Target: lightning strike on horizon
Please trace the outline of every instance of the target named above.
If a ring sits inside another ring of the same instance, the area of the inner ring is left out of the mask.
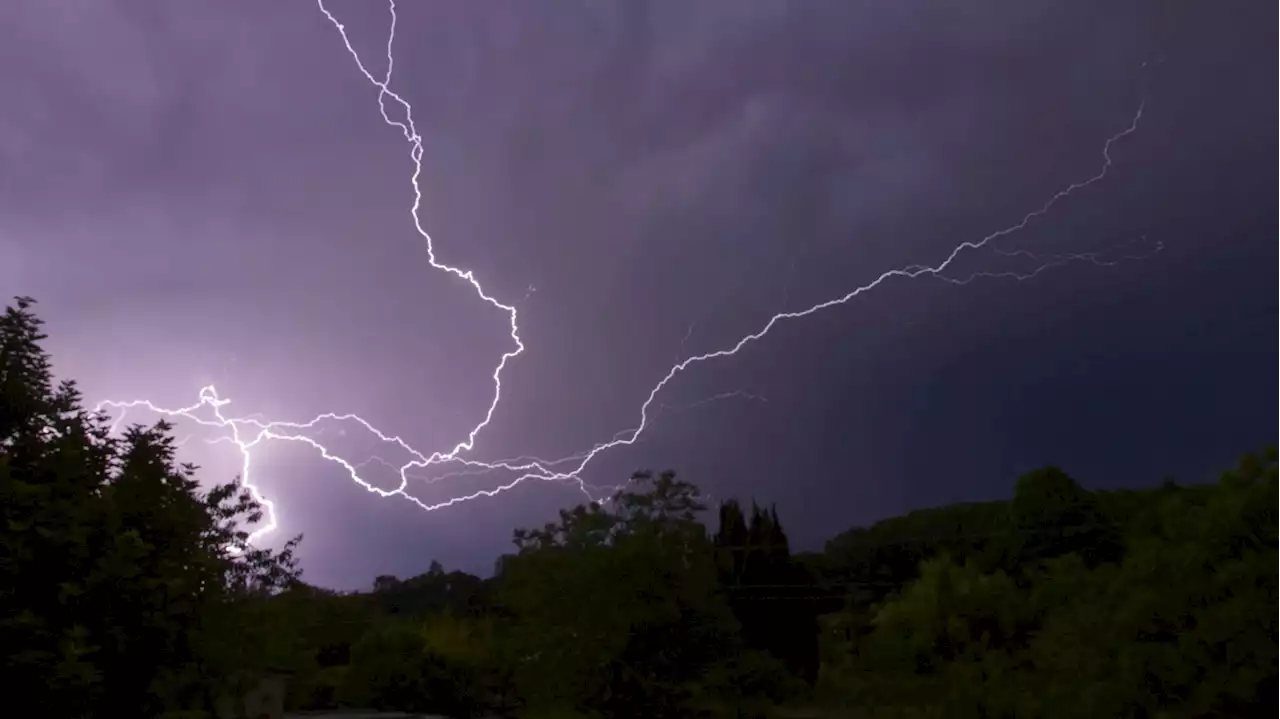
[[[634,428],[622,430],[588,450],[552,461],[530,456],[486,462],[459,456],[474,449],[477,436],[491,421],[501,398],[503,369],[526,349],[519,333],[517,308],[498,300],[484,289],[473,273],[438,261],[434,245],[419,216],[422,194],[419,184],[424,152],[421,135],[416,130],[410,104],[390,88],[394,64],[393,49],[397,19],[395,0],[389,0],[390,28],[386,45],[387,69],[381,80],[371,73],[351,43],[343,23],[326,8],[324,0],[316,0],[320,10],[337,31],[360,73],[376,88],[380,114],[387,125],[399,129],[410,146],[413,194],[410,210],[414,228],[425,242],[430,266],[467,282],[480,299],[507,315],[514,348],[502,354],[492,374],[495,395],[478,424],[448,452],[421,453],[398,436],[386,434],[356,414],[324,413],[302,423],[262,420],[254,416],[228,417],[222,411],[231,401],[220,397],[212,384],[201,389],[197,404],[177,409],[160,408],[147,399],[99,402],[98,411],[109,406],[121,412],[111,426],[113,432],[130,408],[144,408],[164,416],[185,418],[203,426],[229,430],[229,434],[210,441],[233,443],[241,453],[240,484],[263,506],[265,523],[251,533],[250,542],[272,531],[279,525],[274,503],[264,497],[252,480],[251,451],[267,439],[307,443],[325,459],[341,465],[354,482],[380,497],[400,495],[428,512],[475,499],[494,496],[530,479],[574,482],[590,498],[582,473],[599,454],[616,447],[633,445],[667,404],[654,404],[658,395],[676,376],[696,365],[732,356],[765,336],[780,322],[798,319],[844,304],[894,278],[914,279],[927,276],[961,286],[979,278],[1000,277],[1026,281],[1051,268],[1074,261],[1106,266],[1135,256],[1102,261],[1100,252],[1040,256],[1025,250],[997,251],[1007,256],[1029,257],[1041,264],[1031,271],[977,271],[958,278],[947,273],[963,252],[981,250],[997,240],[1022,230],[1067,197],[1104,179],[1113,164],[1112,145],[1136,131],[1145,109],[1145,94],[1128,126],[1107,139],[1102,147],[1103,165],[1095,175],[1069,185],[1051,196],[1042,206],[1024,215],[1018,222],[975,241],[961,242],[936,265],[911,265],[886,271],[843,295],[800,310],[779,312],[768,319],[760,329],[722,349],[689,356],[673,365],[651,389],[639,410],[639,423]],[[324,431],[328,423],[353,423],[374,435],[381,443],[395,445],[413,458],[397,468],[400,485],[391,491],[378,488],[360,476],[360,469],[373,461],[395,469],[395,464],[375,455],[354,465],[312,437]],[[501,470],[519,474],[515,479],[491,489],[484,489],[429,505],[406,491],[410,479],[435,483],[447,478],[483,474]],[[459,471],[425,477],[415,471],[449,463],[463,466]],[[393,119],[388,110],[388,100],[401,108],[403,120]],[[730,396],[749,396],[743,392],[729,392],[693,404],[699,404]],[[694,330],[691,322],[681,346]],[[567,471],[553,469],[574,462]]]

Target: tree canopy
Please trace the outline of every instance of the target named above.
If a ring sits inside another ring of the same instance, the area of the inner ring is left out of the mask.
[[[195,478],[196,467],[177,463],[169,425],[132,426],[119,437],[109,435],[107,418],[88,412],[73,381],[54,383],[50,358],[40,345],[45,338],[29,299],[21,298],[0,317],[0,641],[10,702],[53,716],[155,716],[168,706],[210,707],[229,688],[238,669],[251,668],[260,655],[250,642],[232,641],[242,630],[238,616],[243,606],[299,577],[291,541],[279,553],[250,546],[244,526],[261,518],[252,497],[232,482],[203,491]]]

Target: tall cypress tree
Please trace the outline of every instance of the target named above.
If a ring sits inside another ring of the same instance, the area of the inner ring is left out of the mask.
[[[818,660],[817,625],[811,596],[814,592],[805,575],[791,560],[788,539],[778,518],[775,506],[765,511],[753,502],[749,520],[735,500],[721,504],[716,540],[720,553],[721,580],[729,591],[733,610],[743,628],[744,639],[751,647],[768,652],[783,662],[792,672],[810,682],[816,680]]]

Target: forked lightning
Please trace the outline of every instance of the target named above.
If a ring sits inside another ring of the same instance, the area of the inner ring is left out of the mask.
[[[1099,253],[1040,255],[1023,250],[1005,251],[1001,254],[1031,258],[1035,263],[1033,270],[973,272],[957,278],[948,274],[959,257],[967,251],[978,251],[996,240],[1018,232],[1068,196],[1104,179],[1112,166],[1111,149],[1115,143],[1137,131],[1145,106],[1145,97],[1127,126],[1104,142],[1101,168],[1091,177],[1068,185],[1014,224],[976,240],[957,244],[943,260],[933,265],[913,265],[884,272],[875,279],[840,296],[802,310],[776,313],[754,332],[721,349],[688,357],[670,367],[639,407],[639,423],[584,451],[554,461],[528,457],[486,462],[462,457],[473,449],[478,435],[490,423],[501,400],[503,370],[524,351],[516,307],[499,301],[484,288],[472,272],[439,262],[432,238],[424,229],[420,215],[423,145],[409,103],[391,88],[397,15],[395,0],[390,0],[390,28],[386,46],[387,72],[379,79],[368,68],[352,44],[343,23],[325,6],[324,0],[316,0],[320,10],[336,30],[357,68],[377,92],[378,107],[385,123],[400,130],[409,145],[413,202],[409,211],[415,229],[426,244],[430,266],[468,283],[480,299],[508,317],[513,348],[501,355],[492,374],[494,385],[493,399],[474,428],[450,450],[423,454],[398,436],[386,434],[355,414],[325,413],[302,423],[261,420],[255,416],[235,417],[224,414],[229,400],[219,396],[214,386],[203,387],[195,404],[177,409],[159,407],[144,399],[101,402],[97,409],[113,408],[118,411],[117,425],[129,409],[144,408],[158,414],[224,430],[226,434],[215,440],[234,443],[242,457],[240,482],[263,504],[265,518],[251,537],[251,541],[276,529],[278,517],[275,503],[263,497],[253,480],[253,449],[270,440],[298,442],[311,446],[325,459],[340,465],[354,482],[381,497],[402,496],[428,512],[482,497],[492,497],[530,479],[574,482],[590,496],[581,475],[595,458],[609,449],[636,443],[663,405],[654,403],[659,394],[676,376],[695,365],[730,356],[767,335],[778,323],[798,319],[844,304],[894,278],[914,279],[925,276],[963,285],[977,278],[996,277],[1027,280],[1050,268],[1074,261],[1107,266],[1123,259],[1142,259],[1135,255],[1105,261]],[[315,438],[324,423],[356,423],[383,443],[397,446],[413,458],[398,468],[400,484],[393,490],[379,489],[361,476],[361,469],[371,463],[395,466],[377,456],[355,463],[335,453]],[[410,478],[423,479],[421,471],[451,464],[459,469],[426,478],[431,481],[501,470],[514,473],[516,478],[495,488],[461,494],[434,504],[421,501],[408,492]],[[394,119],[388,104],[402,112],[402,119]],[[738,391],[724,396],[747,396]]]

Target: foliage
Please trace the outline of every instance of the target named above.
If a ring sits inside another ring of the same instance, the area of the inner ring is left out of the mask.
[[[730,500],[720,506],[719,525],[714,539],[720,580],[728,591],[733,612],[742,625],[743,637],[748,646],[767,653],[781,661],[789,672],[809,683],[816,681],[818,670],[818,629],[816,619],[823,606],[814,600],[815,587],[808,572],[791,558],[788,540],[774,508],[766,512],[754,504],[748,521],[737,501]]]
[[[837,631],[827,631],[825,652],[846,688],[844,699],[872,705],[884,716],[1145,717],[1254,716],[1273,700],[1277,671],[1276,625],[1277,499],[1275,449],[1246,457],[1216,485],[1192,488],[1163,487],[1148,491],[1143,503],[1090,496],[1063,475],[1039,473],[1021,480],[1012,507],[1020,532],[1009,536],[1019,563],[1014,576],[972,560],[961,563],[943,555],[923,562],[918,577],[872,608],[872,621],[865,621],[864,605],[849,606]],[[1084,527],[1080,533],[1063,532],[1066,527]]]
[[[607,510],[598,503],[561,512],[560,522],[534,531],[516,530],[515,539],[519,552],[503,560],[499,580],[501,600],[517,620],[510,636],[516,650],[515,682],[521,696],[531,705],[598,709],[612,716],[665,716],[677,714],[686,706],[701,674],[736,641],[736,622],[717,589],[717,574],[710,542],[696,516],[703,508],[695,488],[668,472],[656,477],[642,472],[633,478],[633,488],[615,495]]]
[[[829,539],[822,554],[808,560],[825,581],[849,588],[849,599],[857,604],[866,605],[881,601],[918,577],[921,561],[945,554],[961,562],[972,559],[985,568],[1016,566],[1015,548],[1011,540],[1018,532],[1009,501],[960,504],[914,511],[902,516],[885,519],[869,527],[854,528]]]
[[[122,437],[110,436],[108,418],[86,411],[74,382],[54,383],[40,322],[24,297],[0,316],[0,644],[12,702],[56,716],[157,716],[166,708],[209,708],[239,668],[254,668],[254,648],[236,641],[242,609],[298,576],[293,556],[296,539],[278,553],[249,546],[243,524],[257,521],[261,512],[251,496],[230,483],[203,492],[194,476],[195,467],[176,464],[168,424],[129,427]]]
[[[482,613],[485,609],[486,598],[484,581],[479,578],[461,571],[446,572],[439,562],[433,561],[426,573],[403,581],[393,576],[385,575],[375,578],[373,598],[383,613],[411,617],[421,617],[442,612],[449,612],[457,615]]]

